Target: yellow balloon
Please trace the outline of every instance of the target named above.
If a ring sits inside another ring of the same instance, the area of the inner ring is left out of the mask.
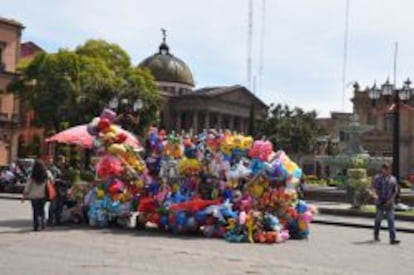
[[[299,220],[298,223],[298,229],[301,231],[307,230],[307,225],[305,221],[301,220]]]
[[[116,138],[116,133],[112,131],[108,131],[110,132],[105,133],[102,138],[103,143],[108,144],[113,143]]]
[[[108,149],[109,152],[115,155],[121,155],[125,154],[127,150],[126,149],[124,145],[122,144],[113,144],[109,146]]]
[[[98,189],[96,195],[97,199],[103,199],[105,194],[104,190],[100,189]]]
[[[135,182],[135,186],[140,189],[144,187],[144,182],[141,180],[136,180]]]
[[[243,142],[243,149],[251,149],[253,144],[253,138],[250,136],[246,136],[248,137],[244,137]]]
[[[296,168],[296,164],[295,163],[291,161],[287,161],[284,165],[286,169],[289,174],[293,173]]]

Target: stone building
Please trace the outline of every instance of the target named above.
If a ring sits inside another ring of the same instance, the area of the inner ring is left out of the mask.
[[[353,96],[351,100],[353,104],[353,114],[349,113],[331,113],[331,117],[318,119],[319,124],[326,130],[329,136],[337,139],[341,142],[346,141],[347,135],[340,129],[349,122],[350,117],[354,114],[358,115],[359,121],[361,125],[373,126],[371,130],[361,134],[360,138],[363,148],[373,157],[392,157],[393,135],[393,123],[392,98],[382,97],[374,102],[370,99],[369,94],[374,87],[367,87],[362,90],[358,83],[354,83],[354,87]],[[404,178],[414,173],[414,108],[408,107],[402,107],[400,114],[400,175]],[[326,154],[326,143],[322,143],[315,155],[322,155]],[[412,98],[406,103],[410,106],[414,106],[414,98]],[[320,170],[324,171],[324,166]],[[322,172],[322,175],[327,174]]]
[[[366,133],[361,136],[361,140],[364,147],[372,156],[381,156],[392,157],[393,115],[391,108],[392,100],[382,96],[374,105],[368,94],[374,88],[368,87],[361,89],[357,82],[354,86],[354,95],[352,99],[354,112],[359,115],[361,124],[366,124],[376,127],[371,131]],[[402,177],[406,177],[414,172],[414,111],[408,108],[401,108],[400,119],[400,173]],[[406,104],[414,106],[414,98],[411,98]]]
[[[16,68],[20,55],[21,34],[24,27],[21,23],[10,19],[0,18],[0,89],[1,93],[0,98],[0,165],[6,165],[10,160],[15,158],[17,154],[17,134],[20,120],[19,111],[19,105],[18,101],[14,95],[7,92],[7,87],[10,82],[18,76]]]
[[[222,129],[231,129],[240,132],[247,132],[249,117],[252,108],[254,108],[255,118],[260,119],[267,116],[268,106],[246,88],[240,85],[228,86],[219,86],[199,88],[195,88],[193,75],[188,65],[183,61],[172,54],[165,40],[165,33],[163,40],[156,53],[142,61],[139,66],[150,70],[159,85],[160,91],[166,101],[160,113],[161,126],[168,130],[192,130],[196,132],[211,128]]]

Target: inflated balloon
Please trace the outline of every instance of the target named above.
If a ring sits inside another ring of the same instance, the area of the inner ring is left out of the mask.
[[[93,136],[97,136],[99,134],[99,130],[98,127],[90,124],[88,124],[87,127],[87,131],[89,135]]]
[[[148,224],[156,225],[161,229],[176,232],[201,232],[208,237],[220,237],[232,242],[248,242],[277,243],[287,240],[290,235],[295,238],[306,238],[309,233],[309,225],[316,211],[303,202],[298,201],[294,185],[302,175],[302,170],[282,151],[274,152],[272,143],[265,140],[254,141],[252,137],[248,137],[232,133],[228,131],[217,133],[213,131],[199,135],[167,133],[152,127],[148,133],[148,150],[145,161],[125,144],[128,136],[120,131],[118,127],[112,124],[114,115],[110,110],[104,110],[99,118],[95,118],[88,126],[88,130],[96,136],[94,147],[99,149],[96,171],[99,181],[96,185],[95,199],[90,200],[88,215],[92,226],[106,226],[109,222],[136,214],[139,225],[144,227]]]
[[[97,200],[98,199],[103,199],[105,194],[104,190],[102,189],[98,189],[96,193]]]
[[[122,144],[115,144],[117,143],[110,145],[107,150],[108,150],[108,152],[112,153],[112,154],[121,156],[125,154],[127,151],[126,147]]]
[[[116,143],[123,143],[127,140],[128,136],[126,133],[122,132],[121,132],[117,134],[116,137]]]
[[[104,132],[104,131],[108,130],[111,125],[111,123],[108,119],[104,118],[105,119],[100,119],[99,124],[98,122],[98,126],[97,124],[99,130]]]
[[[101,119],[105,119],[112,123],[116,118],[116,114],[113,110],[105,108],[102,112],[100,116]]]

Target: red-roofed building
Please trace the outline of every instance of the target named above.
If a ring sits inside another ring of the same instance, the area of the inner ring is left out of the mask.
[[[20,59],[32,59],[38,54],[45,51],[42,48],[33,42],[32,41],[28,41],[21,44],[20,49]]]

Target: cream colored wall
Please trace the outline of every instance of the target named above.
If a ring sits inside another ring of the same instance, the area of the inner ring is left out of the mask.
[[[5,70],[9,72],[15,72],[17,62],[18,54],[20,51],[20,29],[0,22],[0,41],[6,43],[6,47],[3,51],[2,59],[6,66]]]
[[[0,143],[0,166],[3,166],[8,164],[8,153],[9,155],[7,145],[3,143]]]

